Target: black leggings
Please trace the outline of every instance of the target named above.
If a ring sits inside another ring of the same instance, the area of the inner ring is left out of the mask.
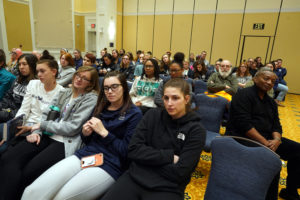
[[[183,196],[177,193],[159,191],[155,191],[148,189],[145,188],[133,181],[129,174],[130,173],[126,173],[122,175],[106,194],[101,200],[114,200],[118,199],[127,200],[183,200]]]
[[[282,142],[279,146],[276,152],[280,157],[282,159],[286,161],[287,161],[287,184],[286,188],[288,192],[296,195],[297,194],[297,190],[300,186],[300,143],[290,140],[286,138],[282,138]],[[279,173],[274,179],[269,189],[268,194],[266,199],[270,200],[274,200],[277,199],[278,195],[278,185],[279,177]]]
[[[26,138],[14,146],[10,146],[7,150],[2,156],[0,162],[0,200],[8,199],[10,200],[19,199],[23,192],[23,190],[45,171],[54,164],[61,160],[65,158],[64,144],[56,141],[44,135],[41,139],[40,144],[26,142]]]

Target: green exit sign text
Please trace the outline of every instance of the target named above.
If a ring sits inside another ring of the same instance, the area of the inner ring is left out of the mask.
[[[253,30],[264,30],[265,24],[263,23],[254,23],[253,26]]]

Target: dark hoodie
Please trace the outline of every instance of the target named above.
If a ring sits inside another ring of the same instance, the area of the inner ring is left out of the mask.
[[[166,191],[183,194],[186,186],[190,180],[191,174],[199,161],[200,155],[205,143],[206,133],[205,129],[201,125],[199,116],[193,112],[189,112],[181,118],[174,120],[170,117],[165,109],[161,108],[158,108],[149,110],[140,122],[130,142],[128,155],[132,162],[129,169],[129,174],[136,182],[144,187],[158,191]],[[179,161],[175,164],[173,163],[174,155],[179,155]]]

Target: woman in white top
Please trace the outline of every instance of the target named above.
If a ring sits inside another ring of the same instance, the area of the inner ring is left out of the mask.
[[[60,60],[61,67],[59,69],[59,75],[57,81],[57,83],[64,87],[67,87],[72,81],[73,74],[75,73],[74,65],[75,65],[74,61],[71,54],[67,53],[61,55]]]
[[[251,74],[249,73],[249,69],[247,67],[246,63],[241,63],[239,67],[238,68],[236,73],[233,73],[233,77],[234,76],[237,78],[238,82],[239,88],[245,88],[247,82],[248,82],[253,79],[252,78]]]
[[[134,104],[140,108],[143,114],[145,114],[150,108],[154,108],[158,106],[154,103],[154,96],[156,91],[159,86],[162,79],[159,78],[160,69],[159,68],[158,62],[154,59],[148,59],[145,63],[143,70],[143,72],[141,76],[136,78],[134,81],[130,91],[130,95],[132,100]]]
[[[92,67],[81,67],[74,75],[72,81],[72,89],[69,88],[59,91],[56,95],[52,93],[48,103],[42,106],[43,115],[36,119],[35,125],[31,128],[32,134],[28,135],[25,140],[21,141],[14,146],[11,146],[2,156],[0,162],[0,177],[1,175],[0,185],[6,186],[0,188],[0,199],[20,199],[22,193],[25,187],[55,163],[74,153],[75,150],[80,147],[81,142],[80,135],[82,125],[89,117],[97,101],[97,96],[99,89],[98,75],[96,70]],[[48,66],[52,66],[57,61],[43,60],[38,62],[37,66],[38,76],[42,82],[52,85],[53,87],[45,89],[45,93],[52,88],[59,86],[55,81],[57,70],[53,70]],[[59,115],[56,120],[47,120],[51,113],[49,107],[56,108],[52,110],[60,110]],[[46,102],[46,98],[40,97],[38,92],[35,94],[30,92],[28,95],[32,97],[31,101],[41,101]],[[37,89],[43,90],[37,83]],[[38,106],[30,105],[32,109]]]

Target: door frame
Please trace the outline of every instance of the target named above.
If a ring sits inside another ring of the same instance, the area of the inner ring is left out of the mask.
[[[268,42],[266,54],[265,59],[265,64],[267,61],[267,59],[269,51],[270,44],[271,38],[274,36],[267,36],[261,35],[263,36],[257,35],[242,35],[243,37],[243,42],[241,50],[240,59],[240,63],[242,63],[243,55],[244,51],[244,47],[245,43],[247,37],[265,37],[269,39]]]

